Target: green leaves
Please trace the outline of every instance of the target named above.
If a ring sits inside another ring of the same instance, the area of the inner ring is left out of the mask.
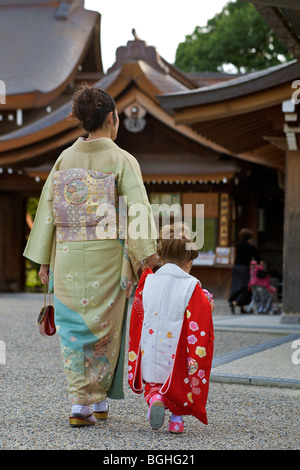
[[[244,73],[263,69],[293,59],[285,47],[278,39],[252,4],[237,1],[227,3],[223,10],[208,21],[206,26],[196,26],[192,34],[187,36],[185,42],[179,44],[176,53],[175,65],[186,72],[205,71],[224,71],[231,67],[234,72]]]

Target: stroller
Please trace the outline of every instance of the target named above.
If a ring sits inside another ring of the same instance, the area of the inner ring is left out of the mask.
[[[254,306],[256,313],[261,314],[280,314],[281,312],[278,306],[277,297],[277,291],[275,287],[271,286],[269,276],[262,265],[258,265],[256,261],[252,261],[250,268],[250,280],[248,286],[252,293],[252,299],[250,304],[247,309],[247,311],[253,311]]]

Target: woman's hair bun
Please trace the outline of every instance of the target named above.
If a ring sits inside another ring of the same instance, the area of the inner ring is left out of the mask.
[[[72,108],[73,114],[82,124],[83,128],[89,132],[91,132],[101,128],[108,113],[111,112],[115,112],[116,107],[113,98],[107,93],[105,91],[94,86],[82,85],[76,89],[73,98],[73,106]]]

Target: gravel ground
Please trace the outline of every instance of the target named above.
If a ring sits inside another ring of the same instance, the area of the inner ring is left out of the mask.
[[[68,422],[70,406],[67,394],[66,383],[61,363],[58,337],[44,338],[39,336],[36,326],[36,317],[44,298],[38,294],[1,294],[0,299],[0,338],[6,344],[6,365],[0,365],[0,389],[1,397],[0,420],[0,450],[7,450],[145,450],[150,451],[193,450],[277,450],[300,449],[299,434],[300,410],[299,405],[299,390],[218,383],[211,382],[207,409],[209,424],[205,426],[193,417],[185,417],[186,429],[183,435],[172,435],[168,433],[167,418],[163,427],[157,431],[152,431],[146,419],[147,408],[142,396],[134,395],[125,382],[125,401],[110,400],[111,412],[108,420],[87,428],[70,428]],[[215,331],[215,356],[231,351],[272,339],[274,335],[259,333]],[[218,315],[227,314],[225,310],[218,309]]]

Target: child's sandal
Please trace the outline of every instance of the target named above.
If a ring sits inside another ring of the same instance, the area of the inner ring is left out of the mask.
[[[149,417],[150,425],[152,429],[157,429],[161,428],[164,422],[165,409],[163,397],[159,394],[155,394],[151,399],[149,409]]]
[[[169,420],[169,432],[172,433],[178,434],[183,432],[184,430],[184,421],[178,422]]]

